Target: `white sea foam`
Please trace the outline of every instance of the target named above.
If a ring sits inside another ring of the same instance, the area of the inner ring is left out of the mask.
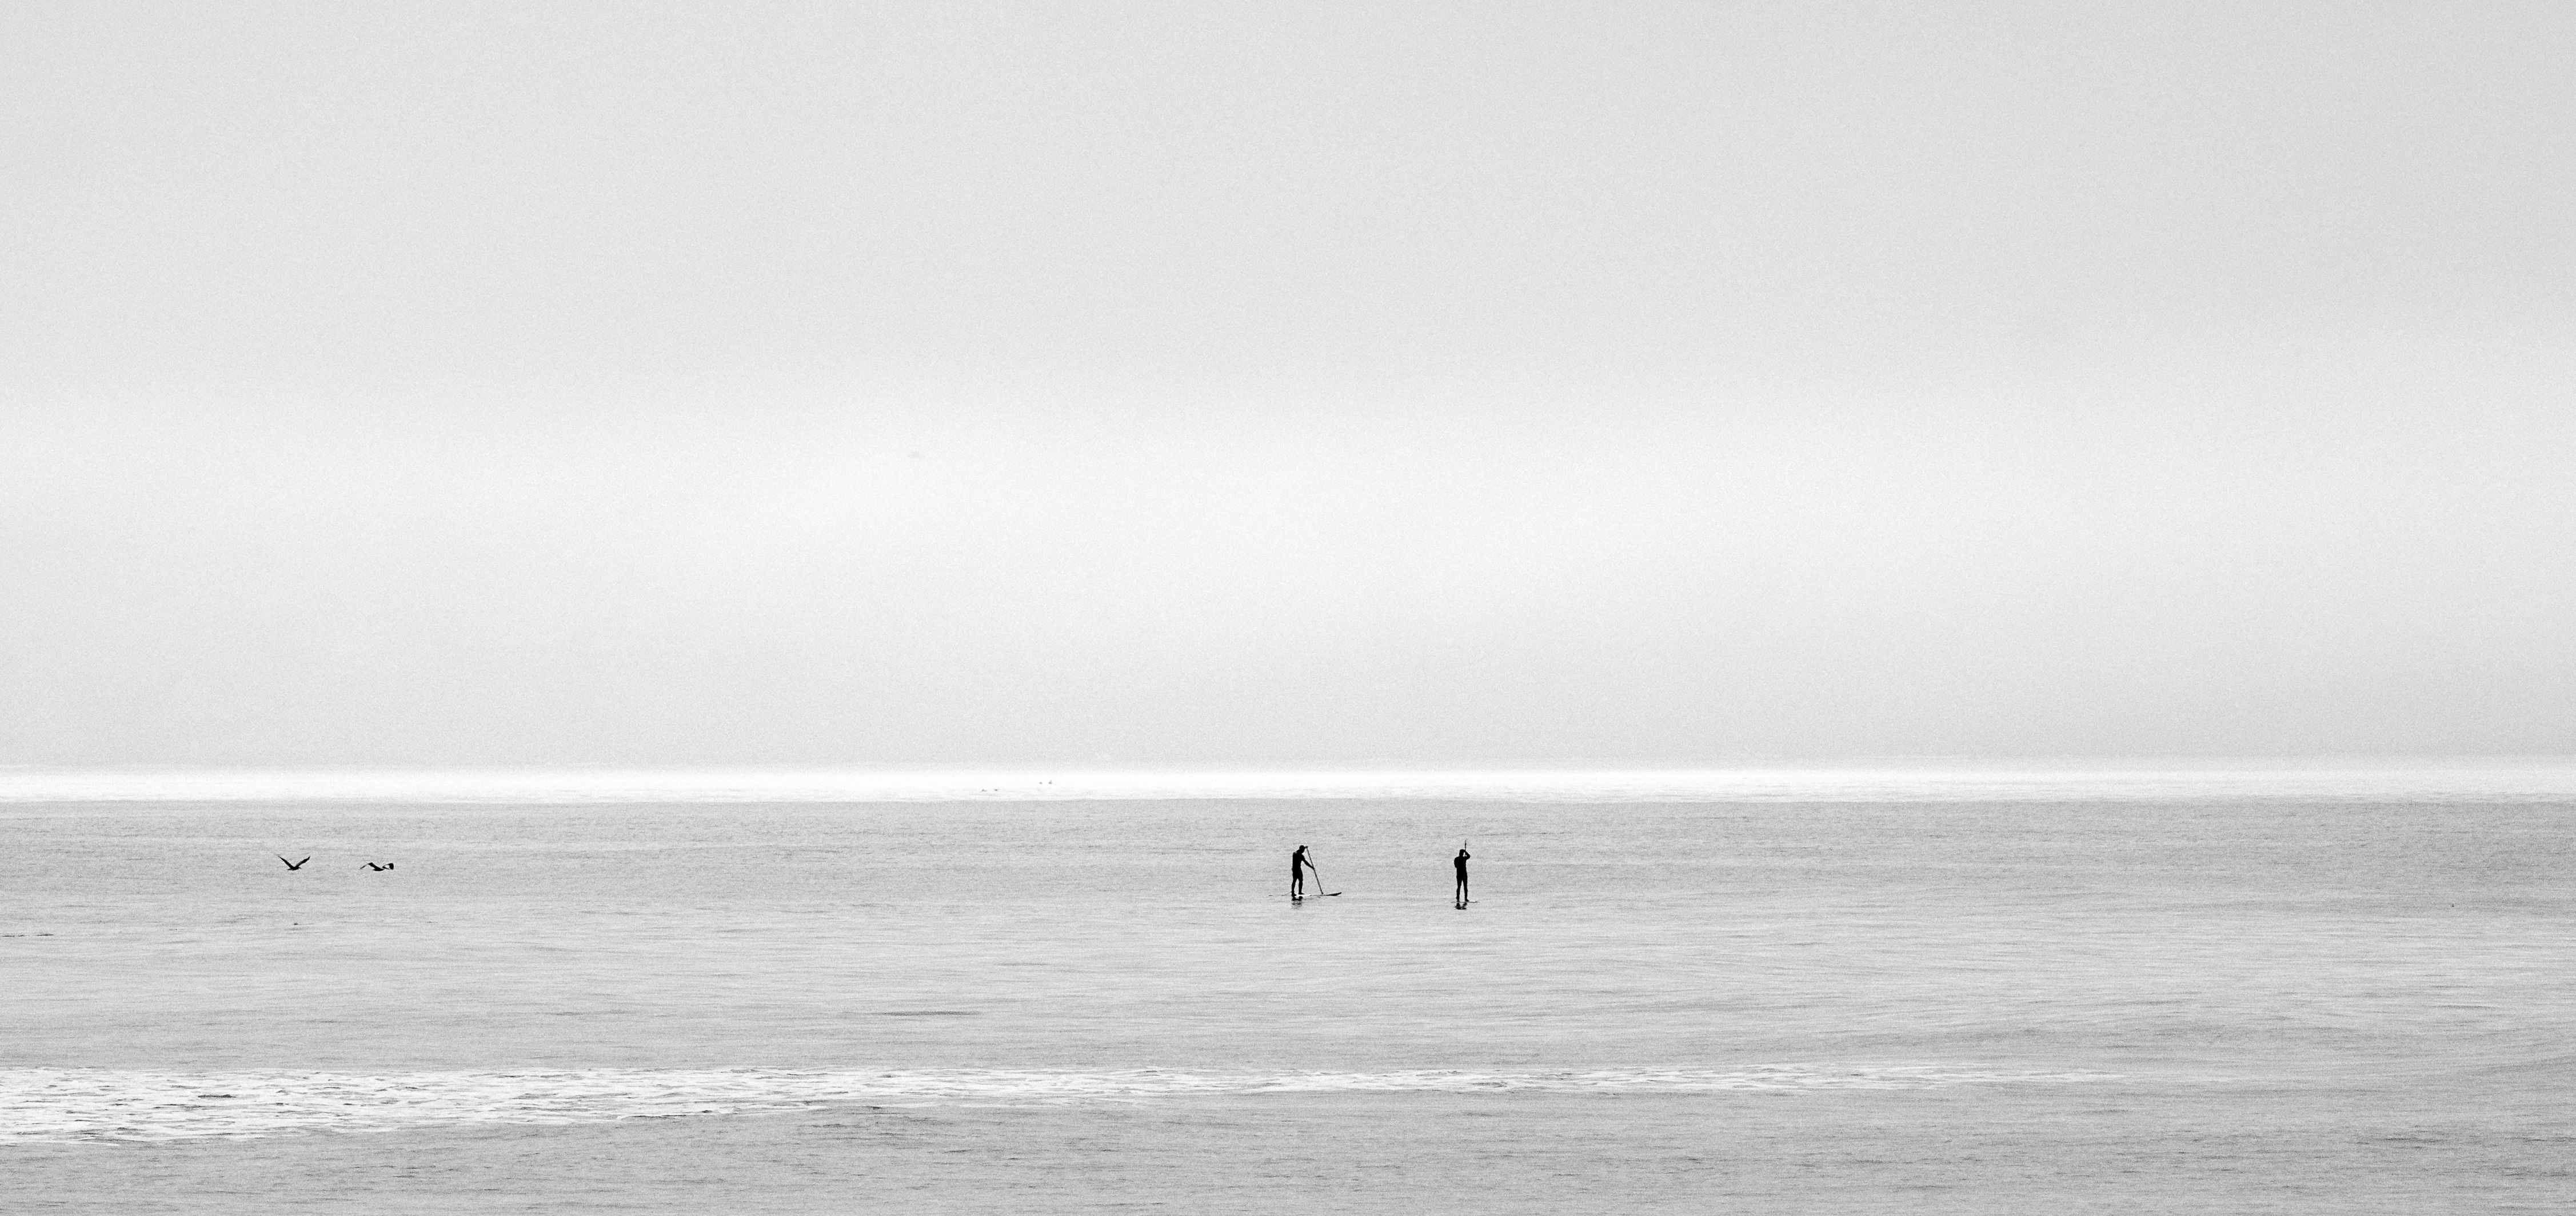
[[[860,1071],[706,1070],[453,1071],[363,1075],[310,1072],[176,1072],[70,1069],[0,1070],[0,1143],[151,1140],[256,1136],[309,1131],[359,1131],[442,1124],[568,1124],[638,1118],[757,1113],[837,1105],[1055,1104],[1216,1095],[1362,1093],[1704,1094],[1743,1091],[1929,1088],[1964,1084],[2055,1084],[2119,1079],[2103,1071],[2027,1072],[1972,1067],[1783,1065],[1735,1070],[1273,1072],[964,1070]]]

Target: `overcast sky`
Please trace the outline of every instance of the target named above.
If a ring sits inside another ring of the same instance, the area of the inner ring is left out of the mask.
[[[1,17],[0,762],[382,763],[1712,761],[1751,755],[2576,752],[2576,8],[2562,4],[1395,4],[125,3],[13,3]]]

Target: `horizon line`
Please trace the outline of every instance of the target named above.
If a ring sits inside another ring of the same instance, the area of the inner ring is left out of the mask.
[[[2331,801],[2576,802],[2576,757],[2551,757],[2201,758],[2096,760],[1956,759],[1942,763],[1738,766],[1731,768],[1120,768],[1037,766],[966,768],[609,767],[483,768],[0,768],[0,804],[188,803],[555,804],[802,804],[1326,800],[1559,802],[1568,803],[2095,801],[2306,799]]]

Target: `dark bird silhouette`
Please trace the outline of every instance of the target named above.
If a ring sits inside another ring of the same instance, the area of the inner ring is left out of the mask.
[[[382,863],[366,862],[364,864],[365,868],[371,871],[385,871],[390,870],[394,867],[393,863]]]
[[[300,861],[289,862],[279,854],[278,859],[291,871],[299,870],[311,859],[310,855]]]

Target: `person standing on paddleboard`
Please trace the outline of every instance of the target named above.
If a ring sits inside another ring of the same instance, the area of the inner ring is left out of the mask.
[[[1452,860],[1455,873],[1455,906],[1462,909],[1470,903],[1468,865],[1471,856],[1462,840],[1462,845]]]
[[[1290,899],[1303,899],[1305,892],[1306,876],[1314,872],[1314,864],[1307,855],[1307,846],[1300,844],[1291,855],[1291,882]],[[1317,888],[1320,892],[1319,876],[1316,881]]]

